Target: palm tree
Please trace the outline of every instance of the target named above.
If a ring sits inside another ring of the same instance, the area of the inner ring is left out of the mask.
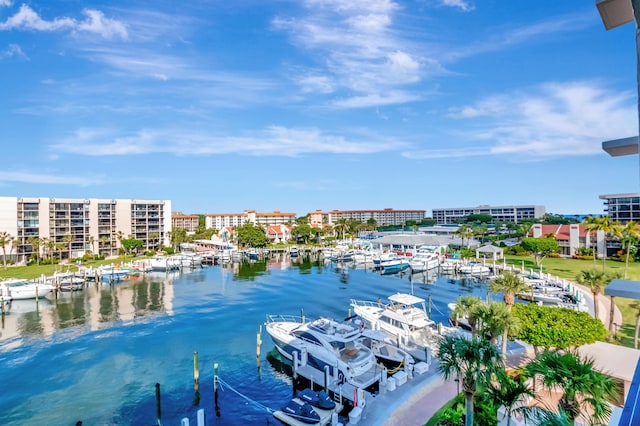
[[[464,240],[467,239],[467,248],[469,247],[471,238],[472,238],[474,234],[473,229],[472,227],[466,224],[463,224],[465,225],[461,225],[456,231],[455,234],[459,236],[461,239],[461,246],[465,245],[464,244]]]
[[[637,244],[640,234],[637,228],[637,223],[631,220],[626,223],[624,227],[620,228],[617,228],[618,234],[621,239],[624,248],[626,244],[625,255],[625,262],[624,279],[628,278],[627,277],[628,265],[631,248]]]
[[[584,219],[582,223],[586,229],[592,237],[596,234],[599,229],[600,225],[600,217],[595,217],[590,215]],[[596,265],[597,251],[597,236],[592,240],[593,258],[594,262],[594,266]]]
[[[531,410],[527,403],[528,399],[536,396],[530,386],[526,382],[526,376],[520,374],[516,371],[515,373],[508,373],[504,370],[499,370],[496,375],[496,380],[491,382],[486,391],[489,397],[497,407],[505,406],[505,417],[507,421],[506,425],[509,426],[512,418],[515,414],[520,413],[527,419]]]
[[[494,374],[502,368],[502,359],[497,348],[484,339],[473,338],[469,339],[458,336],[445,336],[439,343],[438,357],[440,361],[438,369],[446,381],[454,376],[459,379],[465,396],[465,405],[466,409],[465,426],[473,426],[473,398],[479,385],[487,386]]]
[[[32,237],[28,237],[27,241],[32,247],[32,253],[34,253],[36,257],[37,266],[38,264],[39,266],[40,254],[40,248],[42,243],[41,239],[37,236],[30,236]]]
[[[98,253],[100,256],[100,249],[101,245],[104,249],[104,246],[108,244],[109,240],[109,239],[107,236],[103,235],[99,240],[99,246]]]
[[[70,261],[72,257],[72,253],[71,244],[73,242],[73,238],[71,234],[66,234],[63,236],[62,243],[65,245],[61,248],[64,248],[68,250],[68,260]],[[61,261],[62,259],[62,254],[61,256]]]
[[[520,326],[519,322],[511,313],[508,309],[505,304],[497,302],[491,302],[487,303],[483,303],[474,308],[468,318],[474,318],[479,336],[491,342],[491,344],[496,345],[498,336],[503,335],[506,343],[510,332],[513,334],[519,331]],[[505,354],[501,356],[506,357],[506,351]]]
[[[95,259],[95,246],[96,240],[94,236],[90,236],[88,240],[90,245],[92,254]]]
[[[490,282],[488,287],[490,292],[495,293],[503,293],[503,300],[510,313],[515,302],[515,296],[518,294],[527,292],[531,290],[531,288],[524,280],[514,273],[510,271],[504,271],[501,275],[495,278]],[[502,354],[504,359],[506,359],[507,340],[509,332],[509,328],[504,330],[502,344]]]
[[[116,237],[118,241],[118,247],[122,247],[122,240],[124,239],[124,235],[123,231],[120,230],[116,232]]]
[[[458,298],[458,299],[452,312],[452,316],[457,325],[458,318],[467,318],[473,336],[475,336],[477,331],[476,328],[476,317],[472,314],[475,309],[479,306],[483,304],[483,302],[479,297],[475,296],[462,296]]]
[[[337,220],[334,226],[334,230],[338,235],[342,234],[342,240],[346,239],[345,238],[345,233],[349,230],[349,226],[348,221],[346,218],[342,218]]]
[[[11,246],[12,242],[15,238],[6,232],[0,232],[0,246],[2,247],[3,255],[3,264],[5,271],[7,268],[6,251],[6,247],[7,245]]]
[[[593,360],[586,358],[581,358],[577,353],[556,351],[545,351],[523,367],[530,377],[541,376],[543,385],[548,389],[560,389],[562,393],[559,403],[559,407],[564,410],[572,424],[581,413],[591,413],[592,421],[597,424],[605,424],[611,412],[609,404],[615,402],[619,391],[617,382],[611,377],[594,369]]]
[[[584,270],[580,272],[576,279],[579,284],[583,285],[589,289],[593,295],[594,307],[594,318],[599,318],[599,312],[598,299],[603,290],[610,281],[610,279],[604,272],[593,269],[591,270]]]

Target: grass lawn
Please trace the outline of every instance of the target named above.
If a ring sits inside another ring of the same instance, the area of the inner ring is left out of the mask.
[[[82,262],[82,265],[77,265],[74,263],[39,265],[34,264],[26,266],[9,266],[5,269],[0,261],[0,280],[8,278],[22,278],[31,279],[38,278],[42,275],[51,276],[56,272],[64,272],[68,271],[75,272],[81,267],[96,267],[102,265],[118,264],[132,261],[133,260],[146,258],[148,257],[137,257],[128,256],[124,257],[120,257],[116,259],[100,260]]]
[[[543,273],[552,273],[550,274],[576,282],[576,277],[582,270],[595,269],[602,270],[603,264],[602,260],[597,260],[594,265],[594,260],[584,260],[560,258],[546,258],[542,261]],[[616,337],[612,342],[629,347],[634,347],[634,339],[636,315],[640,313],[638,309],[633,308],[632,304],[637,301],[631,299],[616,297],[615,302],[622,314],[623,322]],[[537,272],[540,268],[536,267],[534,258],[530,256],[505,256],[507,259],[507,265],[513,265],[518,268],[522,267],[523,260],[525,269],[532,269]],[[625,270],[625,262],[607,260],[605,264],[605,271],[608,273],[618,273],[623,277]],[[629,263],[627,274],[627,278],[631,280],[640,280],[640,263]]]

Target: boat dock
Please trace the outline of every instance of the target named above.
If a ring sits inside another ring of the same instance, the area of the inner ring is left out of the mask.
[[[419,362],[389,376],[386,368],[382,367],[375,373],[380,375],[379,379],[373,387],[365,390],[356,387],[349,383],[343,383],[333,376],[330,367],[325,367],[325,371],[321,371],[307,364],[307,358],[305,353],[300,354],[296,351],[293,358],[293,369],[294,383],[301,378],[310,382],[312,387],[323,387],[343,408],[341,415],[348,415],[349,421],[346,425],[367,424],[373,424],[364,419],[380,419],[376,413],[387,410],[391,407],[400,404],[404,399],[403,395],[428,383],[430,377],[437,375],[431,365],[424,362]],[[294,425],[304,423],[284,423]]]

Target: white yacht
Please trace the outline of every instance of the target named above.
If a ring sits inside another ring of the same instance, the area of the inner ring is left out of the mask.
[[[339,378],[341,382],[347,382],[356,387],[364,389],[379,381],[381,370],[377,364],[374,352],[360,342],[361,330],[351,323],[340,322],[327,318],[320,318],[304,323],[300,317],[288,315],[268,315],[265,327],[266,331],[271,337],[278,351],[287,359],[293,360],[293,352],[306,353],[308,364],[320,371],[324,371],[325,365],[334,370],[333,376]]]
[[[437,268],[439,264],[439,255],[432,251],[421,250],[419,249],[414,256],[413,255],[410,261],[410,267],[413,272],[422,272],[433,269]]]
[[[7,300],[17,300],[41,298],[46,296],[53,291],[53,285],[40,283],[27,279],[21,279],[11,278],[1,281],[0,282],[0,298]]]
[[[470,275],[481,276],[479,275],[485,276],[489,275],[491,271],[489,267],[478,262],[470,262],[459,267],[459,273]]]
[[[396,293],[388,298],[390,303],[385,304],[373,301],[351,300],[351,305],[354,309],[354,313],[367,322],[372,329],[383,331],[396,343],[416,358],[421,359],[425,358],[424,348],[432,346],[434,342],[436,325],[427,315],[424,299],[410,294]]]

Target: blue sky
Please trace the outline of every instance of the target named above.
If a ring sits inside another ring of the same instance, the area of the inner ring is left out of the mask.
[[[317,209],[425,209],[478,205],[541,204],[552,214],[603,213],[602,194],[640,192],[638,156],[612,158],[601,149],[601,141],[638,135],[635,39],[633,23],[606,32],[593,1],[350,0],[118,1],[30,1],[0,0],[0,138],[2,145],[0,196],[172,200],[174,210],[186,213],[240,213],[245,210],[294,212],[300,216]]]

